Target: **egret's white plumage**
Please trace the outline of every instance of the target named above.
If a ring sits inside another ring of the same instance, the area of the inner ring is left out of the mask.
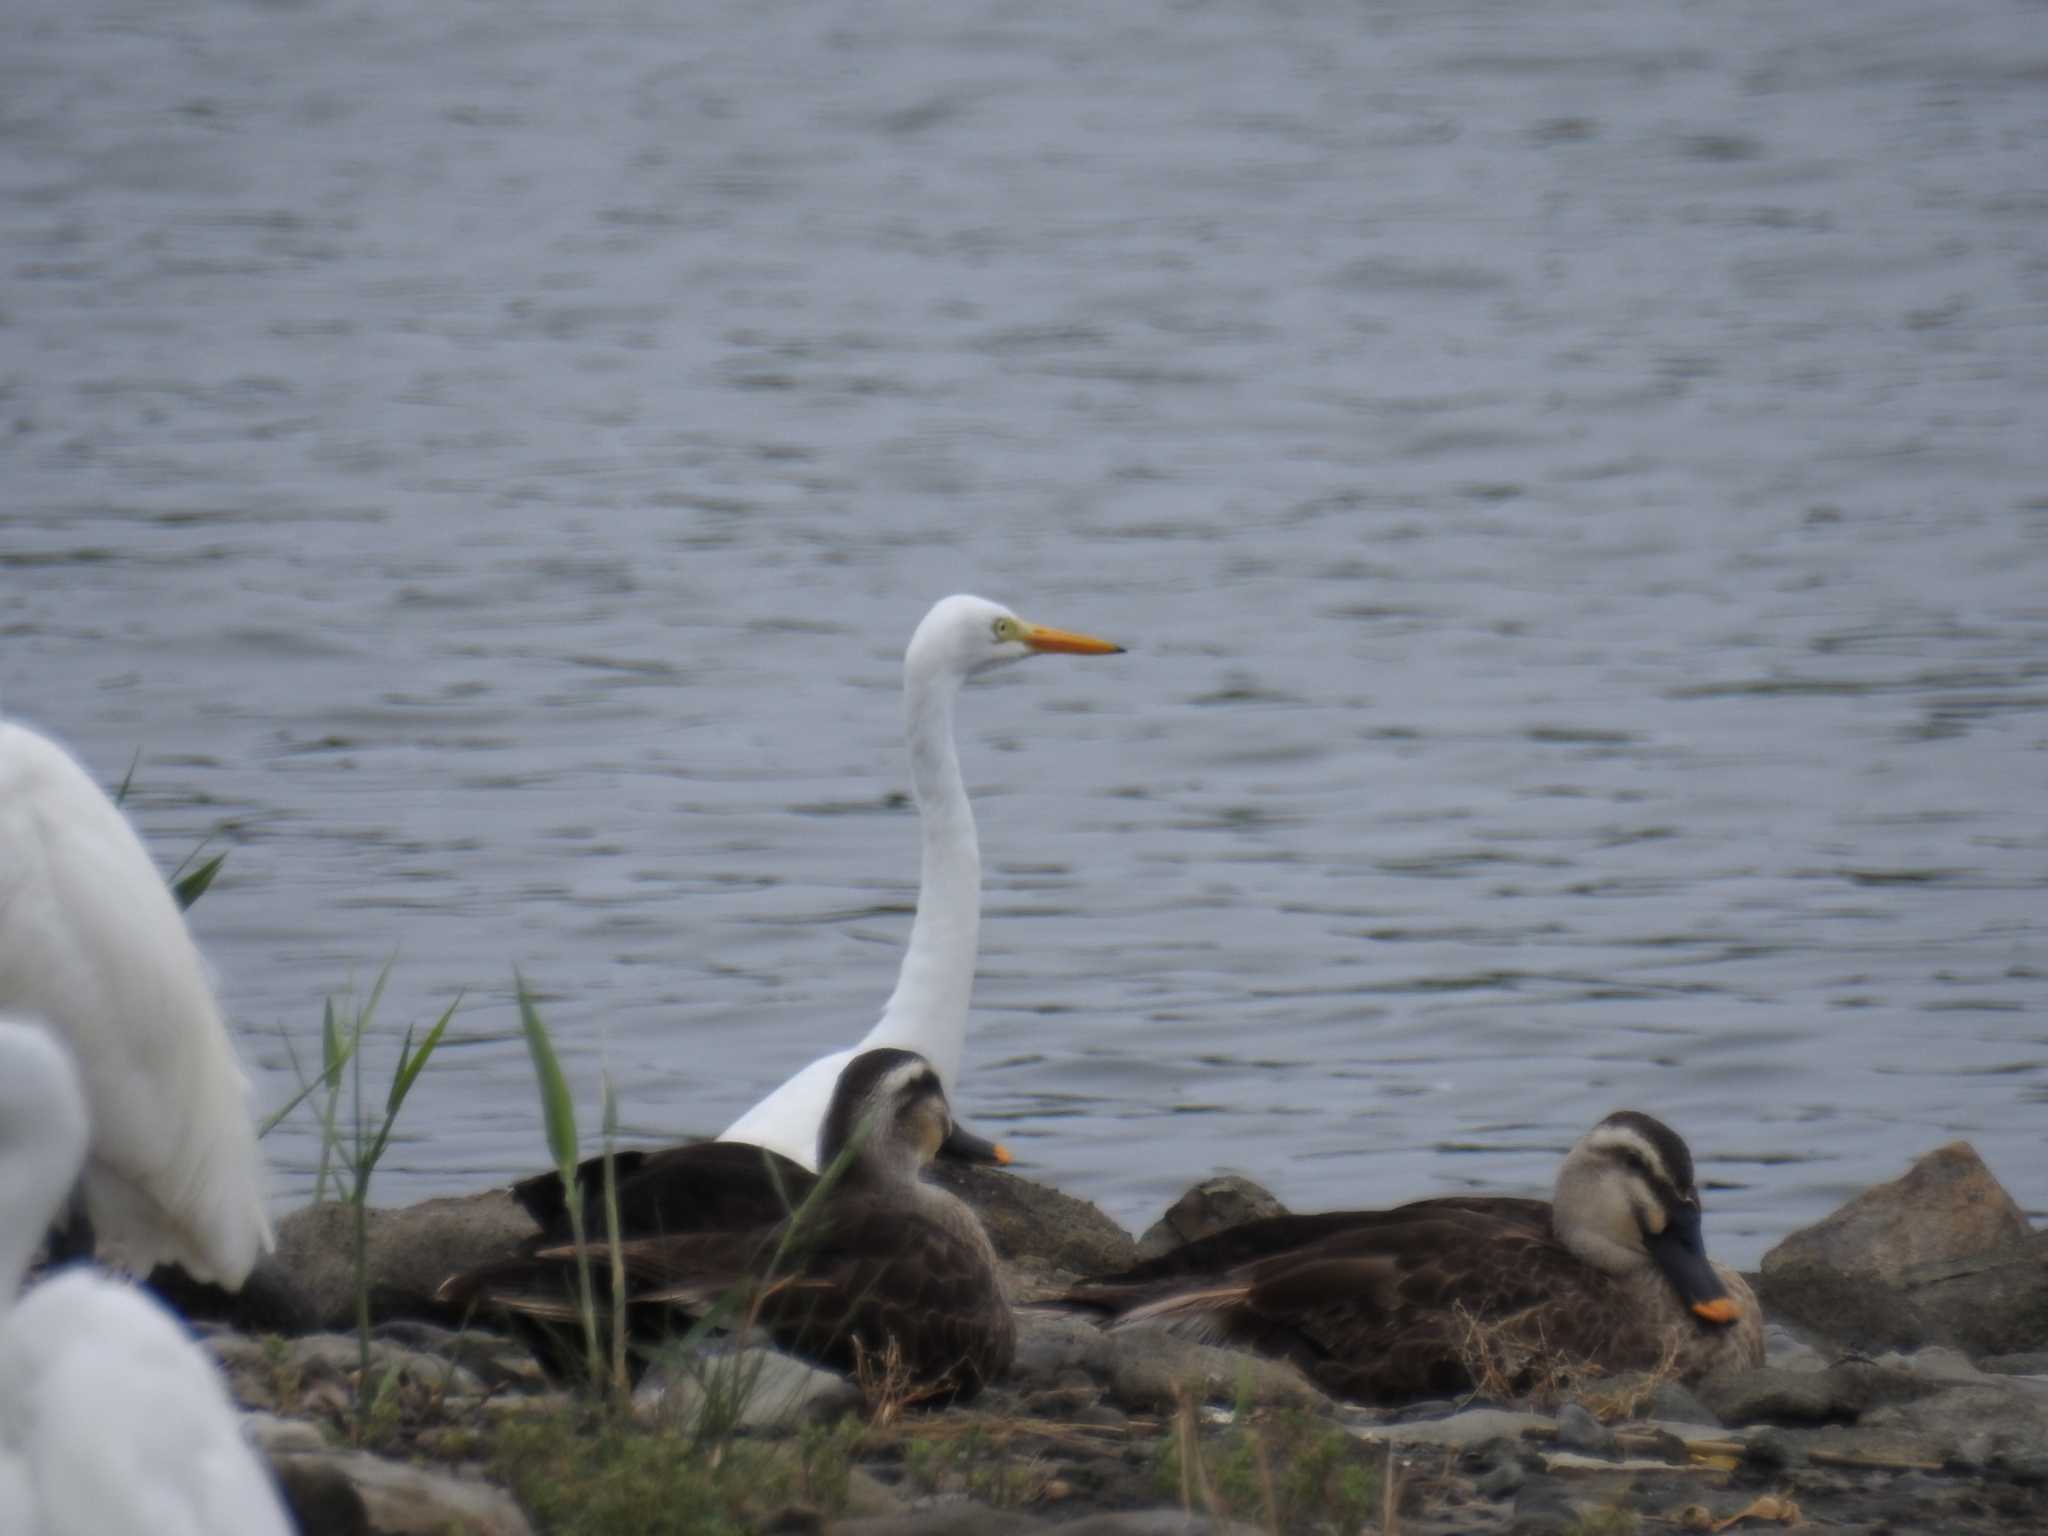
[[[9,1536],[287,1536],[293,1529],[268,1476],[241,1435],[237,1416],[213,1364],[166,1309],[134,1285],[79,1268],[55,1275],[16,1301],[30,1255],[76,1179],[88,1145],[87,1107],[73,1063],[43,1029],[16,1019],[0,1018],[0,1531]]]
[[[920,889],[911,936],[894,991],[875,1026],[854,1046],[811,1062],[725,1129],[720,1139],[760,1144],[815,1169],[818,1131],[843,1069],[859,1052],[888,1046],[918,1052],[934,1066],[949,1097],[956,1090],[978,949],[980,861],[975,824],[954,744],[953,709],[960,686],[971,675],[1039,653],[1108,654],[1123,647],[1082,635],[1028,624],[999,604],[965,594],[941,599],[919,624],[906,651],[904,673],[906,732],[914,797],[920,812],[923,846]]]
[[[42,1020],[76,1060],[94,1129],[80,1183],[99,1258],[112,1267],[143,1274],[159,1262],[175,1261],[195,1277],[238,1288],[271,1240],[247,1088],[201,960],[171,893],[126,819],[78,763],[54,743],[19,725],[0,722],[0,1010]]]

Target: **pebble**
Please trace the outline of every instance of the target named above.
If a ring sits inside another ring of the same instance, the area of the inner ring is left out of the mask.
[[[1516,1459],[1509,1457],[1497,1462],[1492,1469],[1478,1479],[1475,1487],[1481,1496],[1494,1500],[1504,1499],[1518,1492],[1527,1481],[1527,1473]]]
[[[1579,1403],[1568,1403],[1557,1416],[1557,1443],[1563,1447],[1596,1456],[1619,1457],[1620,1445],[1614,1432],[1601,1423]]]

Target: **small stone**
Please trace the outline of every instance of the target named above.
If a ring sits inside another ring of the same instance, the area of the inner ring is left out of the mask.
[[[1760,1469],[1780,1469],[1798,1466],[1806,1460],[1805,1455],[1787,1431],[1774,1428],[1763,1428],[1752,1433],[1745,1443],[1743,1459],[1747,1464]]]
[[[1649,1401],[1649,1417],[1660,1421],[1719,1428],[1723,1423],[1693,1391],[1675,1382],[1664,1382],[1654,1390]]]
[[[1557,1416],[1557,1443],[1562,1447],[1591,1455],[1619,1458],[1620,1447],[1615,1433],[1597,1420],[1579,1403],[1567,1403]]]
[[[1481,1496],[1491,1500],[1501,1500],[1517,1493],[1527,1481],[1527,1474],[1515,1458],[1503,1458],[1477,1480],[1476,1489]]]
[[[260,1450],[270,1456],[319,1452],[327,1449],[327,1441],[318,1426],[305,1420],[283,1418],[267,1412],[246,1412],[242,1417],[243,1434]]]
[[[765,1429],[809,1422],[827,1422],[864,1405],[859,1388],[843,1377],[772,1349],[752,1347],[694,1359],[677,1368],[662,1367],[648,1373],[634,1393],[634,1414],[644,1420],[689,1426],[717,1392],[744,1389],[745,1399],[736,1422],[740,1428]]]

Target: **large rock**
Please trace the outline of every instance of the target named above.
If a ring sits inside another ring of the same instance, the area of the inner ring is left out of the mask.
[[[1924,1437],[1939,1445],[1945,1454],[1979,1466],[2041,1454],[2048,1449],[2048,1396],[2023,1390],[2006,1379],[1987,1377],[1978,1383],[1958,1384],[1931,1396],[1875,1410],[1861,1422],[1873,1429],[1897,1429]]]
[[[1862,1362],[1845,1362],[1820,1371],[1792,1371],[1771,1367],[1718,1373],[1699,1383],[1695,1390],[1702,1403],[1725,1425],[1766,1424],[1796,1426],[1855,1423],[1874,1409],[1943,1391],[1950,1383],[1935,1374]]]
[[[539,1229],[504,1190],[493,1190],[470,1196],[436,1199],[400,1209],[370,1209],[366,1214],[369,1293],[373,1318],[440,1316],[432,1298],[443,1280],[460,1271],[508,1257]],[[292,1212],[279,1223],[276,1259],[310,1328],[345,1329],[355,1326],[352,1207],[340,1202],[323,1202]]]
[[[1828,1338],[1861,1347],[1949,1344],[1974,1354],[2018,1352],[2048,1344],[2048,1234],[2033,1234],[2023,1214],[1967,1143],[1953,1143],[1924,1156],[1899,1180],[1870,1188],[1816,1225],[1794,1233],[1764,1256],[1760,1282],[1766,1309]]]
[[[981,1166],[942,1162],[933,1165],[930,1178],[967,1202],[978,1213],[1000,1258],[1023,1271],[1027,1291],[1034,1288],[1031,1282],[1053,1276],[1091,1275],[1120,1270],[1134,1262],[1134,1244],[1129,1234],[1094,1205],[1015,1174]]]
[[[1195,1184],[1170,1206],[1137,1241],[1136,1257],[1143,1262],[1197,1239],[1254,1220],[1288,1213],[1280,1200],[1255,1182],[1237,1175],[1221,1175]]]

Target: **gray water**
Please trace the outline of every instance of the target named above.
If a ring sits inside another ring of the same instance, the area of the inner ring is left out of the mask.
[[[270,1106],[294,1084],[284,1036],[315,1054],[321,999],[395,960],[371,1062],[378,1092],[401,1029],[464,999],[372,1194],[390,1203],[505,1178],[544,1159],[510,974],[535,984],[587,1106],[607,1061],[636,1135],[713,1131],[796,1065],[865,1031],[891,984],[917,877],[895,695],[902,644],[931,599],[964,588],[1131,645],[1119,659],[1046,659],[971,688],[959,714],[986,869],[984,943],[962,1110],[1044,1176],[1139,1225],[1196,1175],[1240,1169],[1304,1208],[1546,1184],[1561,1149],[1610,1107],[1641,1106],[1676,1123],[1700,1156],[1716,1247],[1738,1261],[1939,1141],[1968,1136],[2037,1215],[2048,1199],[2048,9],[2038,0],[946,5],[7,0],[0,32],[0,705],[71,743],[110,785],[140,751],[132,808],[164,865],[216,835],[227,871],[192,914]],[[318,1145],[302,1116],[271,1138],[281,1204],[307,1192]]]

